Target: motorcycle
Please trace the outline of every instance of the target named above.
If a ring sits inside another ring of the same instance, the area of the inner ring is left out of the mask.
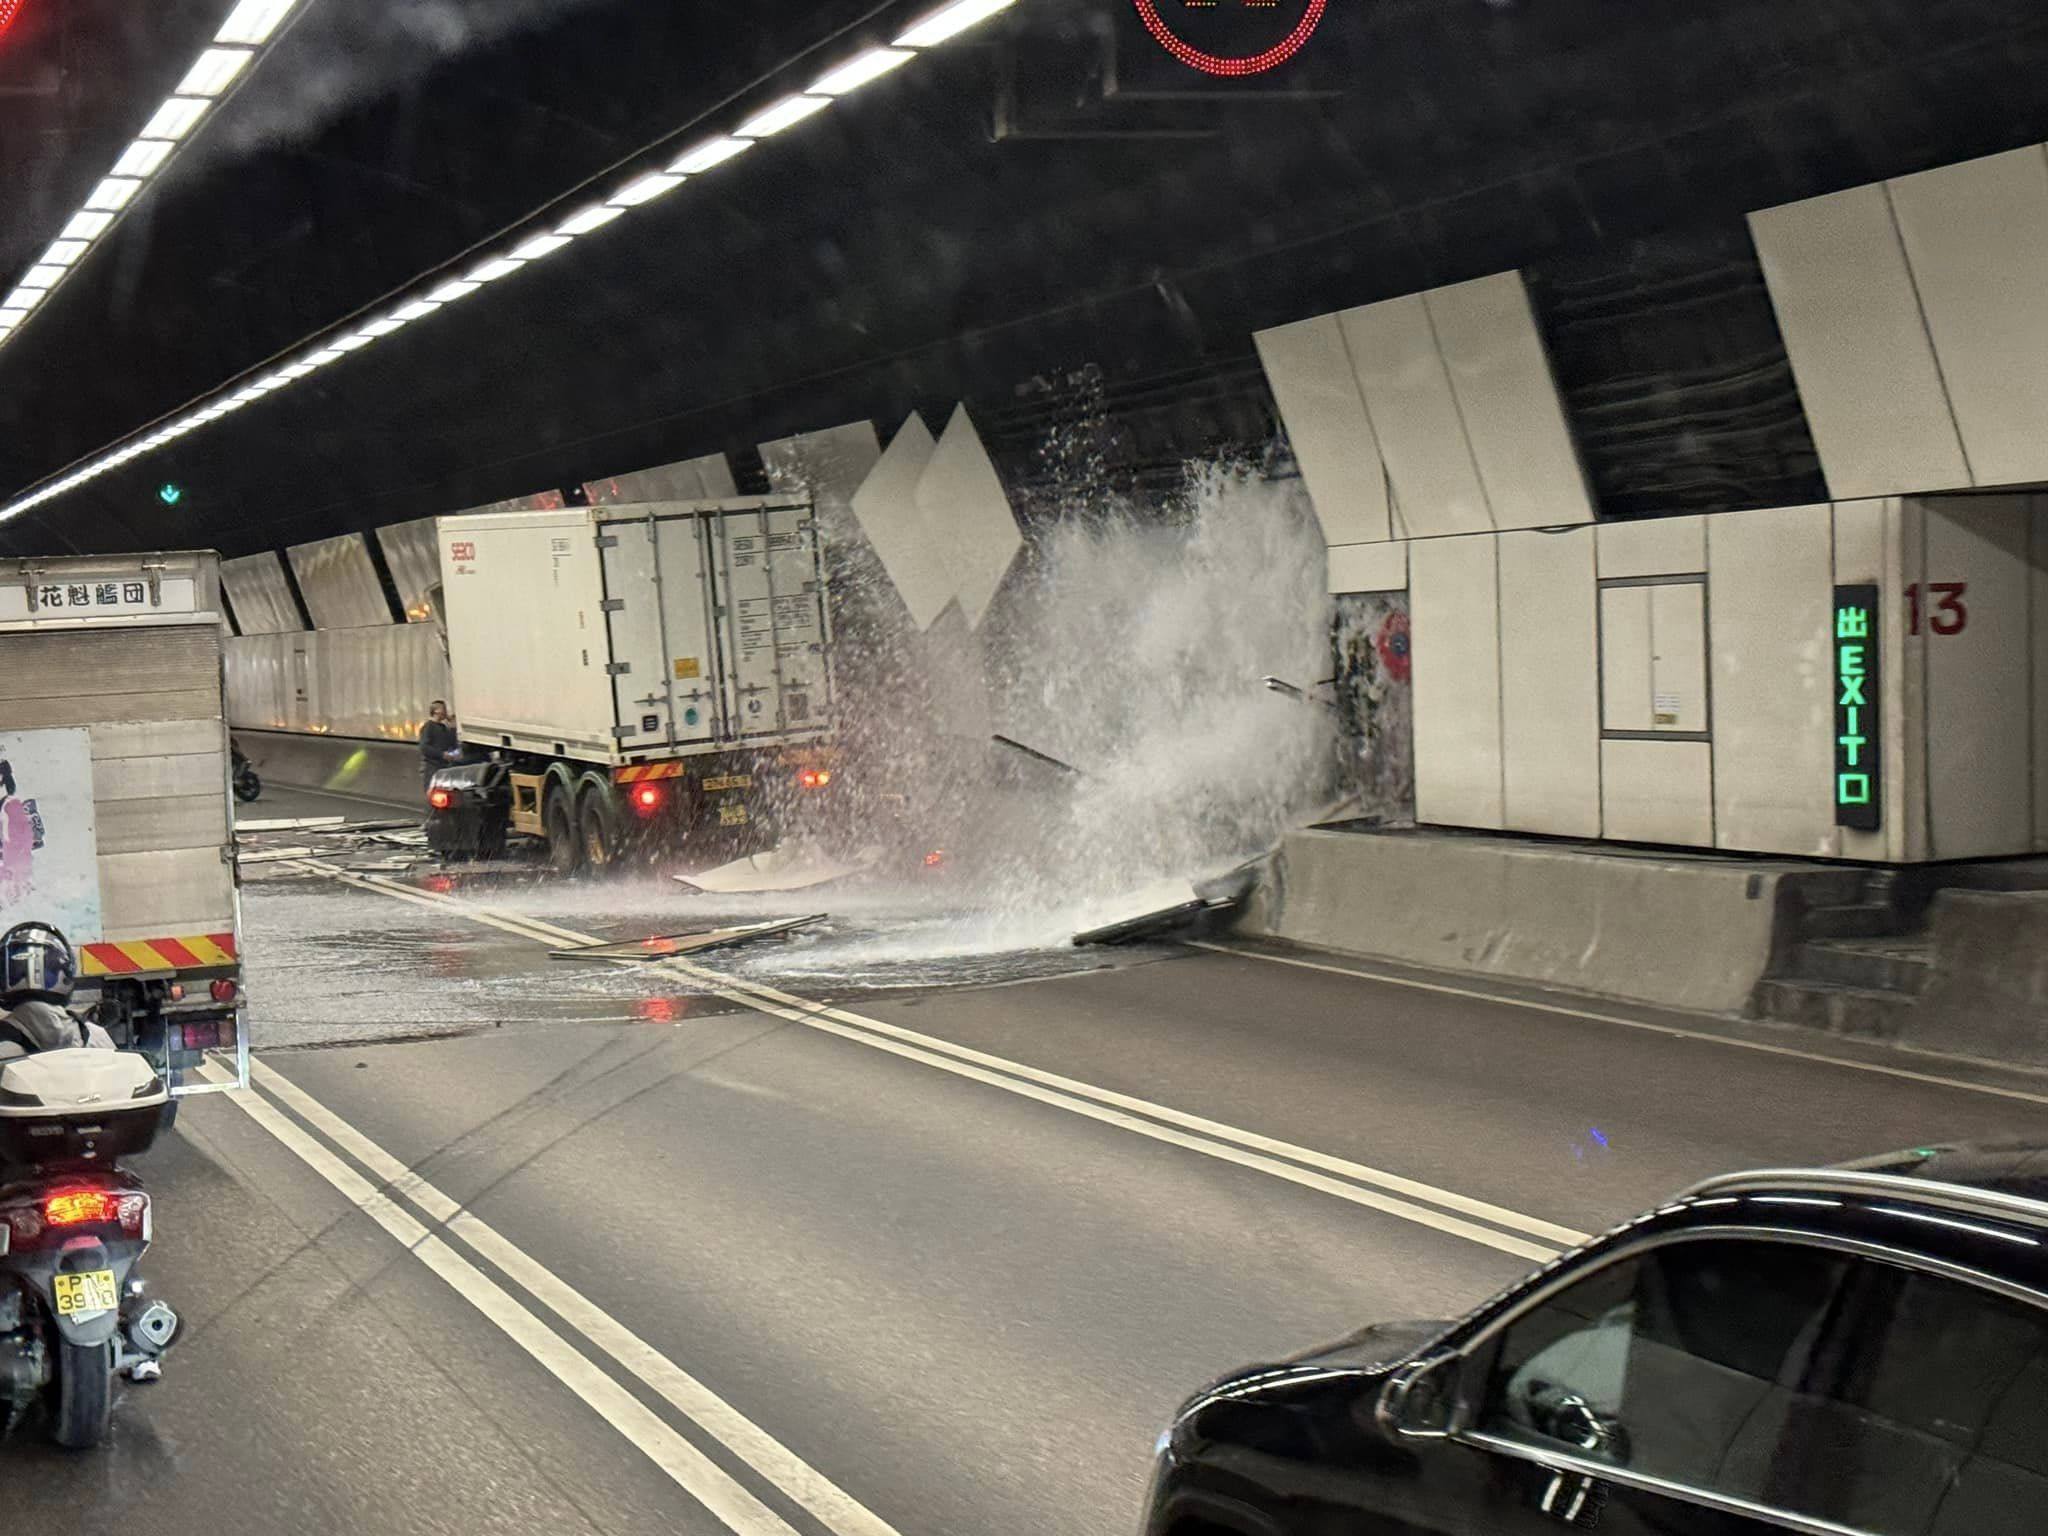
[[[116,1164],[119,1158],[146,1150],[167,1123],[171,1101],[167,1085],[145,1058],[131,1053],[79,1048],[32,1055],[0,1065],[0,1435],[40,1404],[51,1439],[67,1449],[90,1449],[108,1431],[117,1378],[154,1381],[180,1323],[170,1306],[150,1298],[136,1270],[153,1237],[151,1199],[141,1180]]]
[[[262,790],[261,780],[249,759],[236,748],[232,753],[232,785],[235,798],[242,803],[252,803],[260,797]]]

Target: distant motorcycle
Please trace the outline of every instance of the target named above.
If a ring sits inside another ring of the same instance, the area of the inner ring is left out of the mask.
[[[242,803],[253,803],[260,797],[262,790],[261,780],[249,759],[236,748],[232,753],[233,774],[232,783],[235,798]]]

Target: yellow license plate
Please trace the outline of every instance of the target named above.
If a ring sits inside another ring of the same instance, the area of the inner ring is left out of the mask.
[[[69,1317],[115,1310],[118,1303],[115,1273],[109,1270],[80,1273],[60,1273],[53,1278],[57,1310],[61,1316]]]
[[[720,824],[725,826],[744,825],[750,821],[749,811],[745,805],[722,805],[719,809]]]

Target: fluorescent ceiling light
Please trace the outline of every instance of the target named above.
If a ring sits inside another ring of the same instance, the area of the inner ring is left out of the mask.
[[[903,48],[919,48],[930,47],[945,41],[1014,4],[1016,0],[955,0],[955,2],[930,15],[896,39],[896,46]]]
[[[427,296],[428,300],[438,306],[466,297],[478,291],[480,284],[458,279],[445,283]]]
[[[379,320],[364,328],[364,333],[375,338],[379,338],[393,333],[409,322],[394,315]]]
[[[25,313],[35,307],[44,297],[44,290],[27,290],[17,287],[4,298],[0,300],[0,311],[10,310]]]
[[[329,346],[321,352],[312,356],[308,360],[318,366],[325,366],[339,360],[346,354],[337,346]]]
[[[394,318],[409,322],[423,318],[441,307],[439,303],[422,299],[395,311]]]
[[[139,137],[147,139],[181,140],[206,112],[210,103],[203,99],[184,96],[174,96],[166,100],[142,130]]]
[[[734,137],[720,137],[697,146],[670,164],[669,171],[686,175],[700,173],[725,162],[753,147],[753,141]]]
[[[734,130],[735,136],[741,138],[761,138],[771,136],[831,105],[830,97],[799,94],[790,96],[758,113]]]
[[[377,337],[365,331],[359,331],[334,342],[334,349],[343,353],[351,353],[371,344]]]
[[[609,205],[623,207],[639,207],[682,185],[687,178],[679,175],[650,173],[627,185],[608,199]]]
[[[599,205],[586,209],[558,226],[554,233],[565,236],[576,236],[586,234],[622,216],[626,210],[619,207]]]
[[[528,262],[540,259],[565,248],[572,243],[572,237],[555,234],[541,234],[530,239],[511,253],[513,258]]]
[[[154,174],[174,147],[172,141],[156,139],[139,139],[131,144],[112,168],[115,175],[140,178]]]
[[[86,242],[95,238],[112,223],[112,214],[103,212],[82,212],[73,216],[63,231],[61,238]]]
[[[289,380],[296,381],[316,371],[318,365],[311,362],[299,362],[283,370],[283,376]]]
[[[103,179],[87,199],[84,206],[87,210],[117,211],[125,207],[142,185],[139,180],[125,177],[110,176]]]
[[[848,93],[894,70],[916,56],[913,52],[898,48],[876,47],[823,76],[808,88],[808,93],[834,97]]]
[[[463,281],[478,285],[488,284],[510,275],[525,265],[523,260],[508,258],[499,258],[485,263],[466,274]]]
[[[216,42],[230,44],[259,45],[267,41],[294,7],[296,0],[243,0],[230,14],[216,36]]]
[[[41,263],[67,267],[84,254],[89,245],[85,240],[59,239],[52,243],[41,258]]]
[[[183,96],[212,97],[219,95],[241,72],[255,55],[250,50],[239,48],[209,48],[201,54],[177,89],[176,94]]]
[[[30,289],[38,288],[45,289],[51,288],[63,277],[65,268],[52,264],[40,264],[30,268],[20,280],[19,286]]]

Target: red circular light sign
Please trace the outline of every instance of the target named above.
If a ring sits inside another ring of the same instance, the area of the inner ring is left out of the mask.
[[[1191,68],[1220,77],[1243,77],[1271,70],[1293,58],[1309,41],[1327,10],[1327,0],[1309,0],[1301,19],[1288,35],[1260,53],[1241,56],[1224,56],[1194,46],[1177,34],[1161,15],[1158,0],[1134,0],[1147,30],[1169,53]]]
[[[0,33],[5,33],[27,0],[0,0]]]

